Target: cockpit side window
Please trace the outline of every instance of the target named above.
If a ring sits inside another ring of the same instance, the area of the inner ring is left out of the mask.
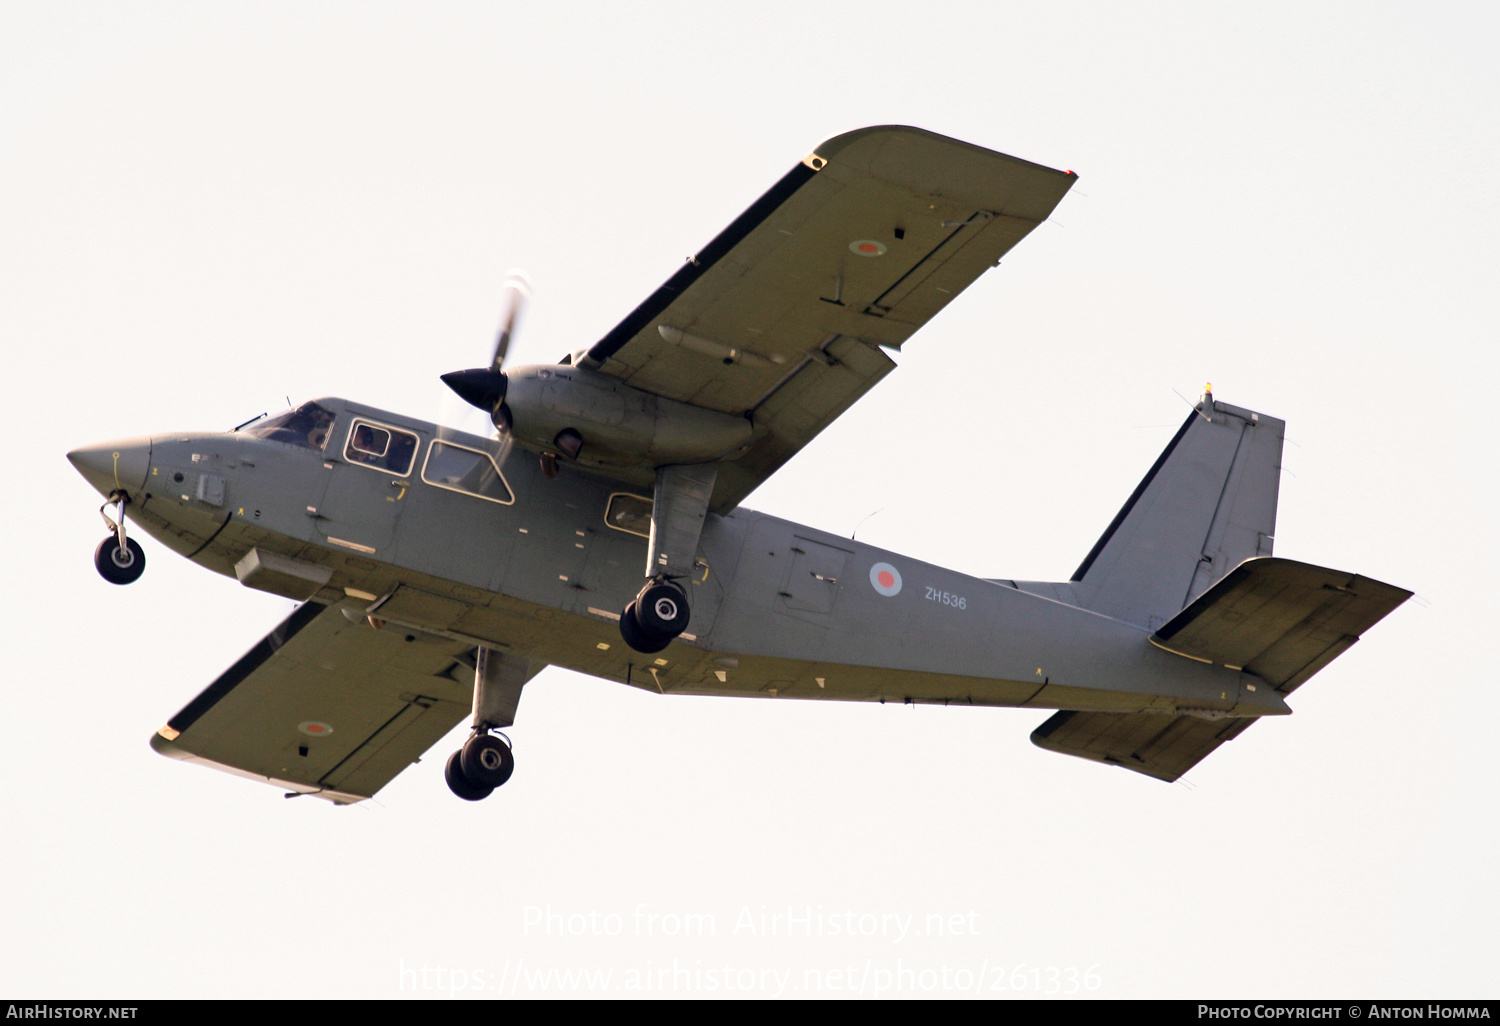
[[[399,430],[357,418],[352,425],[344,451],[344,458],[351,463],[369,467],[400,476],[408,474],[412,466],[418,443],[417,436]]]
[[[385,458],[389,450],[391,437],[388,431],[367,424],[361,423],[356,425],[349,443],[349,448],[363,457]]]
[[[315,402],[307,402],[292,410],[246,428],[243,433],[250,436],[320,451],[325,448],[336,414]]]

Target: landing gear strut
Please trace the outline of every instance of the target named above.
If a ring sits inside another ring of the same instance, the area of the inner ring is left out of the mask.
[[[125,492],[114,492],[100,509],[100,513],[110,533],[96,549],[94,559],[97,570],[104,579],[112,584],[123,585],[132,583],[141,577],[145,568],[145,555],[140,545],[126,536],[124,509],[129,500]],[[112,505],[117,506],[114,519],[106,511]]]
[[[634,600],[621,612],[620,633],[629,647],[644,654],[659,652],[684,632],[691,618],[685,589],[677,582],[689,580],[697,563],[695,558],[718,472],[715,464],[691,465],[666,465],[657,468],[645,570],[646,583]]]

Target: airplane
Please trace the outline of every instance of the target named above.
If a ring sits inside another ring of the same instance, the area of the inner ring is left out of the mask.
[[[1273,555],[1284,421],[1203,395],[1069,580],[1053,582],[977,578],[744,507],[753,490],[897,366],[890,355],[1052,213],[1078,176],[912,127],[878,125],[824,140],[600,340],[547,366],[505,366],[527,287],[514,279],[490,365],[443,375],[450,389],[489,416],[495,435],[472,434],[339,398],[320,398],[227,432],[173,432],[78,447],[67,458],[102,496],[107,533],[94,558],[104,580],[123,585],[141,577],[146,555],[126,524],[205,568],[302,604],[151,736],[156,752],[345,805],[370,798],[469,715],[470,738],[446,759],[445,782],[457,797],[478,802],[509,781],[516,763],[508,737],[524,685],[550,664],[662,694],[1014,707],[1052,711],[1031,736],[1035,745],[1171,782],[1261,718],[1288,715],[1287,697],[1411,595],[1405,588]]]

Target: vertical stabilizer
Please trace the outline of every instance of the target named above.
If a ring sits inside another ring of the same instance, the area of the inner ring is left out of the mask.
[[[1245,559],[1272,554],[1285,422],[1217,401],[1207,392],[1074,574],[1072,588],[1081,606],[1156,630]]]

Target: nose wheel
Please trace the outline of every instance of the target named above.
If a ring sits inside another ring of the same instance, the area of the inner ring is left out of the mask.
[[[510,779],[515,767],[514,757],[508,741],[499,736],[483,733],[474,733],[461,749],[451,754],[445,766],[445,779],[451,791],[460,798],[469,801],[478,801],[487,797]]]
[[[621,614],[620,627],[622,637],[631,648],[642,653],[649,654],[661,651],[685,630],[690,620],[690,612],[685,593],[676,583],[663,580],[656,580],[648,583]]]
[[[112,535],[105,538],[96,549],[94,557],[96,568],[102,577],[111,584],[122,585],[133,583],[144,573],[145,557],[140,545],[133,539],[126,538],[123,550],[116,536]]]
[[[124,509],[129,500],[124,492],[115,492],[99,511],[110,533],[96,548],[94,559],[96,568],[102,577],[111,584],[121,585],[133,583],[143,574],[145,566],[145,556],[140,544],[126,536]],[[116,507],[116,513],[113,519],[107,511],[112,505]]]

